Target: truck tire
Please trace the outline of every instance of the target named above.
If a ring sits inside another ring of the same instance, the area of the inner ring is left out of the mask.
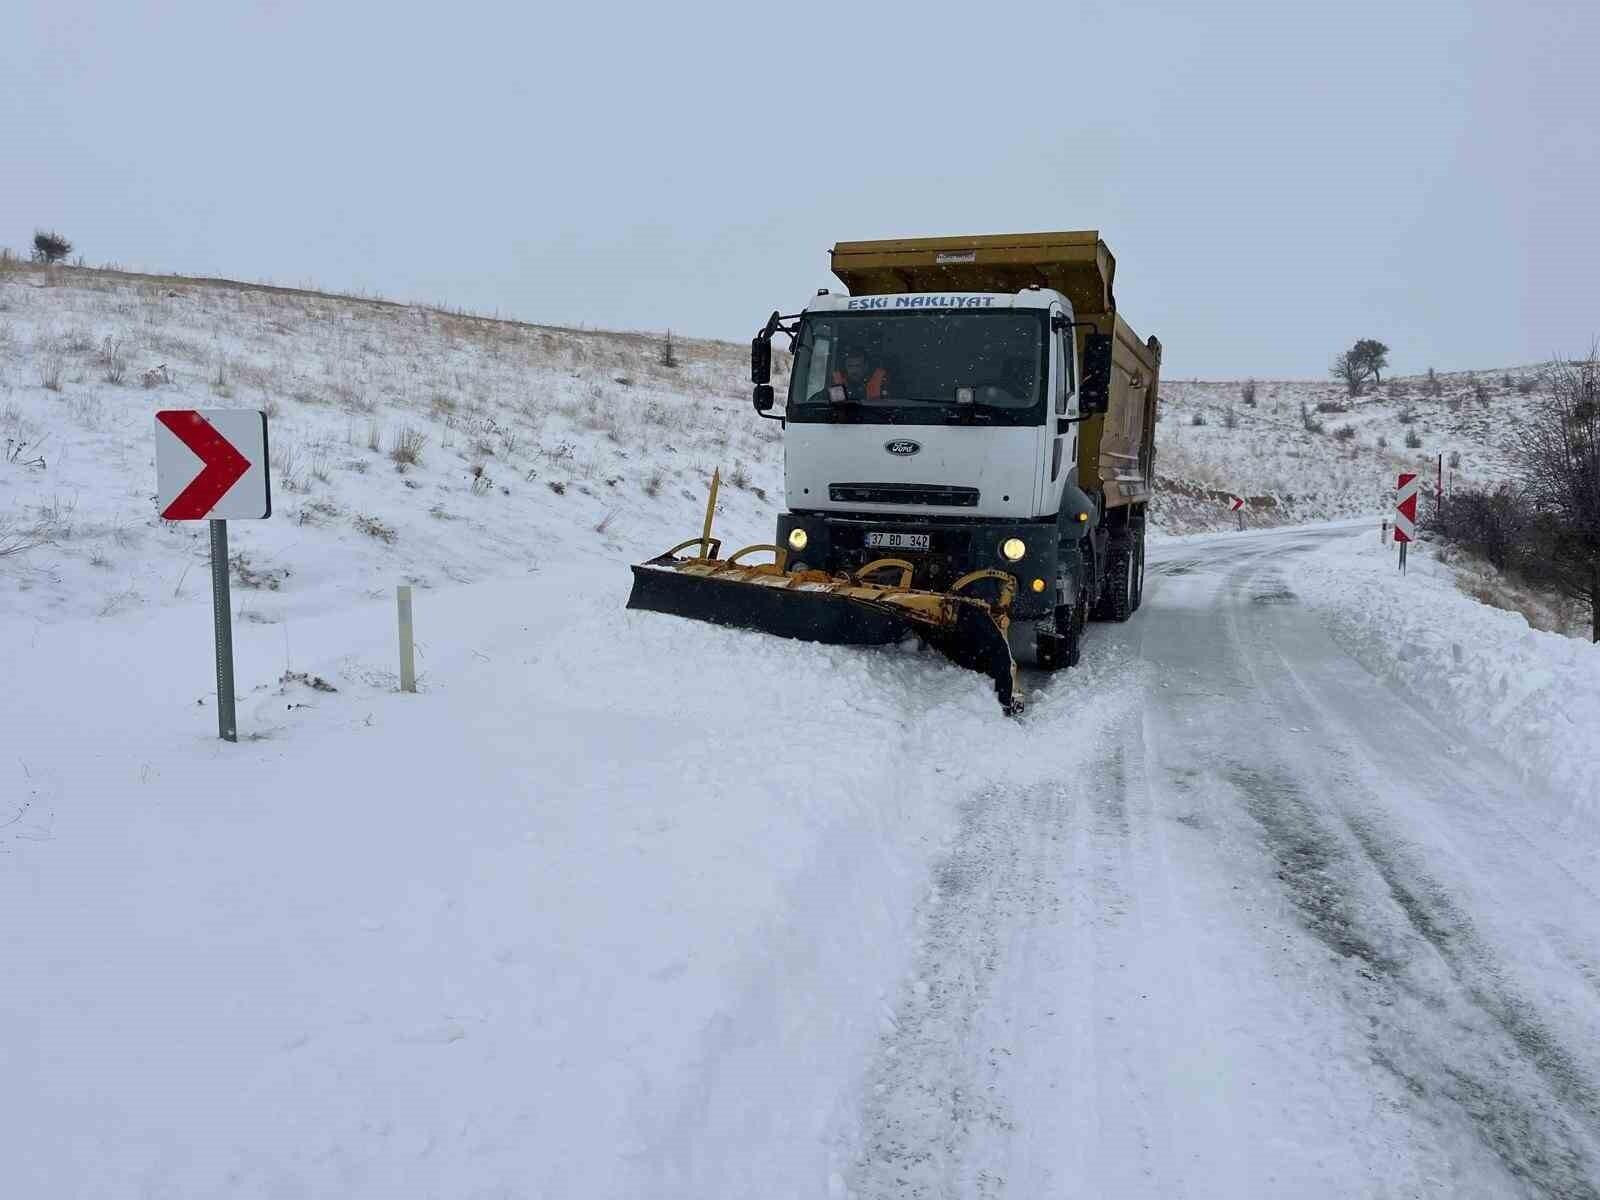
[[[1105,589],[1094,611],[1095,619],[1123,622],[1130,617],[1135,605],[1133,590],[1135,573],[1134,566],[1136,539],[1132,536],[1113,540],[1108,556]]]

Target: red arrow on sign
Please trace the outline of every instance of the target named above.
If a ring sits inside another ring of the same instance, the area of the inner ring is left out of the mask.
[[[1240,511],[1244,505],[1244,499],[1235,496],[1230,499],[1230,511]]]
[[[192,410],[169,410],[156,413],[157,419],[177,436],[204,464],[201,471],[161,514],[165,520],[203,519],[250,468],[250,462],[199,413]]]

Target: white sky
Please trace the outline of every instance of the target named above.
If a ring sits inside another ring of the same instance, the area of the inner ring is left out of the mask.
[[[1323,376],[1332,355],[1362,335],[1388,341],[1397,369],[1498,367],[1587,349],[1600,327],[1594,292],[1600,269],[1600,3],[1497,3],[925,3],[644,6],[233,0],[22,0],[0,37],[0,244],[25,249],[36,226],[59,227],[91,262],[370,290],[543,321],[747,338],[774,307],[790,312],[829,277],[826,250],[837,239],[1098,227],[1118,256],[1120,308],[1140,333],[1162,337],[1169,377]]]

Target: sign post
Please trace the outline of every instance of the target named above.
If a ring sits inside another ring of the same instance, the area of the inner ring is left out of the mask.
[[[1395,524],[1395,539],[1399,547],[1399,569],[1404,574],[1406,569],[1406,557],[1408,544],[1414,540],[1416,511],[1420,486],[1416,473],[1403,473],[1398,476]]]
[[[227,519],[266,519],[271,513],[266,416],[259,410],[164,410],[156,413],[156,453],[159,513],[166,520],[205,520],[209,522],[218,708],[218,735],[224,741],[237,742],[227,526]]]
[[[1243,531],[1245,528],[1245,520],[1243,514],[1244,502],[1243,498],[1236,496],[1230,496],[1228,502],[1229,511],[1233,512],[1237,517],[1238,530]]]

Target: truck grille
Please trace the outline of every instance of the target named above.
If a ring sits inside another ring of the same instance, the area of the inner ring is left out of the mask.
[[[836,503],[861,503],[946,506],[951,507],[977,507],[979,500],[979,490],[975,488],[937,485],[886,483],[832,483],[829,487],[830,500]]]

